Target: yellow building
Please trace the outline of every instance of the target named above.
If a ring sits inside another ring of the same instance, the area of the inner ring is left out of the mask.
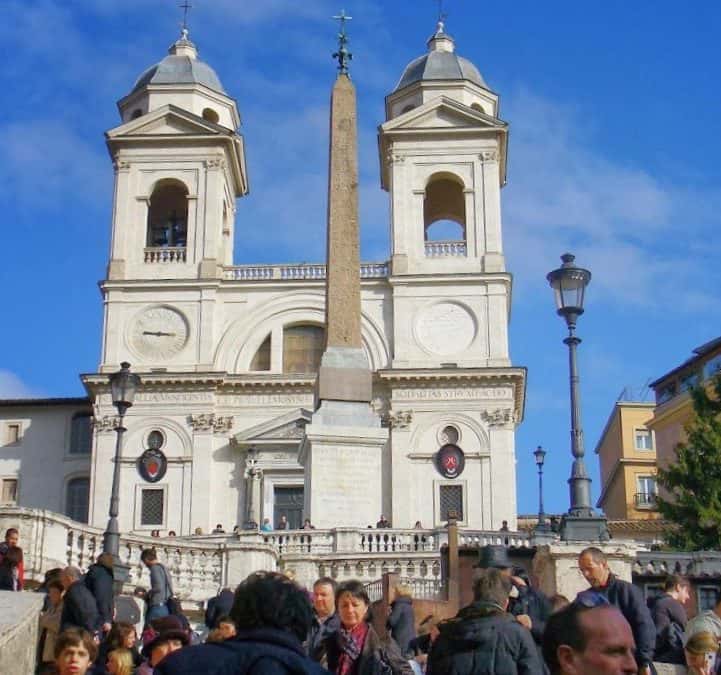
[[[721,336],[693,350],[693,356],[649,385],[655,390],[656,405],[653,416],[648,425],[652,431],[656,441],[658,462],[660,466],[665,466],[676,460],[675,447],[684,437],[684,427],[693,414],[692,400],[689,391],[694,386],[703,382],[709,382],[712,376],[721,371]]]
[[[597,504],[610,520],[645,520],[659,517],[656,507],[656,451],[653,433],[648,425],[653,416],[654,403],[647,402],[618,400],[615,404],[596,447],[600,463],[602,492]]]

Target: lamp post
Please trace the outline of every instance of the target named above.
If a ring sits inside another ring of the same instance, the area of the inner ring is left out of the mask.
[[[591,279],[591,272],[574,265],[575,256],[567,253],[561,256],[562,266],[547,275],[547,279],[554,291],[557,309],[557,313],[565,319],[569,333],[564,342],[569,348],[570,393],[571,415],[571,450],[573,457],[571,476],[568,481],[570,489],[570,507],[561,524],[561,538],[566,541],[593,540],[603,541],[608,539],[608,534],[605,517],[597,516],[591,505],[591,480],[586,470],[584,458],[585,454],[581,418],[577,348],[581,341],[575,334],[577,319],[585,311],[583,306],[585,290]]]
[[[118,525],[120,461],[123,437],[126,430],[123,424],[125,413],[132,406],[136,392],[141,381],[139,376],[130,372],[130,363],[122,362],[120,371],[110,375],[109,380],[113,404],[116,408],[118,413],[118,422],[116,428],[116,440],[108,524],[104,536],[103,552],[112,554],[114,562],[114,570],[115,582],[121,585],[127,575],[128,567],[120,563],[119,554],[120,534]]]
[[[543,468],[545,460],[546,451],[539,445],[534,452],[534,456],[538,471],[539,497],[539,502],[538,521],[535,530],[542,533],[548,532],[550,529],[546,520],[543,502]]]

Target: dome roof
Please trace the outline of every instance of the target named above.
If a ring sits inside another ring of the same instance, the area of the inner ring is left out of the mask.
[[[135,92],[149,84],[201,84],[221,93],[226,93],[216,73],[209,65],[198,58],[196,46],[188,39],[187,30],[184,29],[181,38],[170,47],[168,56],[142,73],[136,82],[131,93]]]
[[[455,54],[455,44],[453,38],[444,32],[443,22],[439,22],[435,33],[428,41],[429,52],[411,61],[406,67],[398,83],[395,88],[394,92],[417,82],[431,80],[467,80],[486,89],[489,89],[478,69],[468,60]]]

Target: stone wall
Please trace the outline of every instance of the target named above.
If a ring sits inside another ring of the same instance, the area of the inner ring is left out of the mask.
[[[0,591],[0,673],[33,673],[36,665],[36,651],[38,636],[38,619],[44,598],[42,594],[27,592],[16,593],[7,591]]]

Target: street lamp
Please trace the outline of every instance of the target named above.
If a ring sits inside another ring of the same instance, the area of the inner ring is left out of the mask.
[[[539,532],[547,532],[549,527],[546,521],[543,502],[543,468],[545,460],[546,451],[539,445],[534,452],[534,456],[538,471],[539,487],[539,508],[537,525],[535,529]]]
[[[584,311],[583,307],[585,290],[591,279],[591,272],[574,265],[575,256],[567,253],[561,256],[562,266],[547,275],[547,279],[554,291],[557,309],[557,313],[565,319],[570,334],[563,340],[569,349],[570,393],[571,411],[571,451],[574,458],[569,484],[570,490],[570,507],[561,524],[561,538],[566,541],[581,540],[608,540],[608,534],[605,517],[597,516],[591,506],[591,480],[586,470],[584,459],[585,455],[581,417],[578,368],[577,363],[577,347],[582,341],[575,334],[577,319]]]
[[[141,382],[140,377],[130,371],[130,364],[126,362],[121,362],[121,370],[109,376],[109,380],[113,404],[116,408],[118,413],[118,422],[115,428],[116,432],[116,440],[108,524],[104,536],[103,552],[112,554],[114,562],[115,582],[122,582],[123,573],[128,569],[120,563],[119,556],[120,533],[118,525],[120,460],[123,436],[126,430],[123,424],[123,420],[127,411],[133,404],[135,394]]]

